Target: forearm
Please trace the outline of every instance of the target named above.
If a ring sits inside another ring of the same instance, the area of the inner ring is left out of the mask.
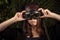
[[[59,20],[60,22],[60,15],[54,13],[53,18]]]
[[[2,31],[10,25],[16,22],[17,21],[13,18],[10,19],[5,21],[0,24],[0,31]]]

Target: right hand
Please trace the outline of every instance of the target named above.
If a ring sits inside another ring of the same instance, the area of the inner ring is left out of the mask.
[[[21,12],[17,12],[13,18],[17,21],[21,21],[25,20],[22,16],[23,13],[27,11],[23,11]]]
[[[42,18],[53,18],[57,15],[56,14],[47,9],[39,8],[38,11],[42,11],[43,16],[39,17]]]

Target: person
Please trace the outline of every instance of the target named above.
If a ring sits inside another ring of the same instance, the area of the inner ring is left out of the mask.
[[[21,16],[23,15],[22,14],[26,12],[25,10],[21,12],[17,12],[13,18],[12,16],[12,18],[5,21],[1,23],[0,24],[0,32],[7,28],[8,26],[14,23],[21,21],[25,21],[25,22],[24,26],[23,24],[24,28],[22,35],[23,33],[23,38],[26,40],[45,40],[44,32],[44,28],[42,26],[42,19],[38,19],[32,18],[31,20],[27,20]],[[42,8],[38,8],[38,11],[42,11],[43,15],[44,16],[40,16],[40,18],[46,18],[44,17],[54,18],[55,19],[60,20],[59,16],[60,18],[60,15],[58,15],[54,13],[47,9],[45,10]],[[21,27],[23,26],[19,26]],[[22,29],[23,29],[23,28],[22,28]]]
[[[57,14],[53,12],[51,12],[50,10],[46,9],[44,10],[43,8],[39,8],[38,11],[42,10],[43,13],[43,16],[40,16],[40,18],[46,18],[46,17],[52,18],[60,21],[60,15]],[[16,21],[14,20],[16,16],[17,19],[20,21],[22,19],[22,20],[24,20],[22,17],[21,19],[18,19],[20,17],[19,15],[22,15],[20,14],[21,13],[25,12],[26,11],[18,12],[16,13],[16,15],[12,18],[6,21],[3,22],[1,23],[0,23],[0,31],[4,30],[5,28],[9,26],[7,24],[9,24],[9,25],[12,24],[12,23],[10,23],[11,20],[15,21],[13,23]],[[19,17],[17,17],[18,15]],[[8,23],[6,24],[6,23]],[[7,26],[5,27],[5,26]],[[10,24],[9,23],[10,23]]]

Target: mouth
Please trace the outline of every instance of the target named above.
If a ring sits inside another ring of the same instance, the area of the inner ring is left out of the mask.
[[[34,22],[32,22],[31,25],[36,25],[36,23]]]

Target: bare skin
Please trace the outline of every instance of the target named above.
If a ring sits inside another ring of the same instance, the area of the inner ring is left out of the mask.
[[[40,11],[41,10],[43,14],[44,15],[39,18],[47,18],[45,17],[49,18],[52,18],[60,21],[60,15],[59,15],[55,13],[50,11],[51,10],[46,9],[44,10],[43,8],[39,8],[38,11]]]
[[[38,37],[40,37],[38,33],[36,31],[37,19],[30,19],[32,20],[28,20],[28,22],[31,26],[32,24],[32,32],[33,38]]]
[[[0,24],[0,31],[2,31],[10,25],[16,22],[26,20],[22,18],[22,13],[26,11],[21,11],[23,12],[17,12],[13,18],[12,16],[12,18],[5,21],[1,23]]]
[[[26,20],[22,17],[22,13],[26,12],[27,11],[23,11],[21,12],[17,12],[13,18],[12,16],[12,18],[5,21],[1,23],[0,24],[0,32],[7,28],[8,26],[16,22]],[[53,18],[59,20],[60,20],[60,15],[56,14],[52,12],[47,9],[44,10],[43,8],[39,8],[38,11],[40,11],[41,10],[43,14],[44,15],[39,18],[43,18],[48,17],[50,18]],[[28,20],[28,22],[32,25],[36,25],[37,24],[37,20],[33,19],[32,20]],[[36,30],[32,28],[32,33],[34,36],[32,37],[39,37],[39,34],[35,31]]]

